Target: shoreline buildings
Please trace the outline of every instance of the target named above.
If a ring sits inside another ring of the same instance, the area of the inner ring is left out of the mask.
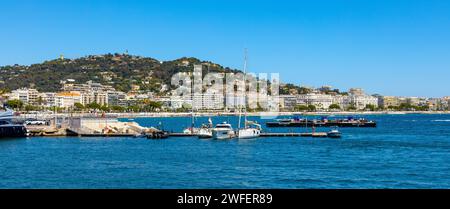
[[[73,108],[77,102],[85,106],[89,104],[95,103],[101,106],[117,106],[126,107],[139,105],[143,101],[149,101],[160,102],[165,110],[191,109],[193,106],[196,110],[213,111],[236,111],[236,107],[242,107],[245,101],[253,101],[257,97],[261,95],[248,94],[246,100],[241,96],[237,95],[226,95],[215,92],[208,92],[197,95],[192,95],[185,97],[154,96],[152,92],[140,92],[138,87],[134,86],[132,91],[127,93],[115,90],[112,86],[104,85],[90,81],[82,84],[78,84],[73,80],[69,79],[62,82],[63,87],[60,92],[39,92],[35,89],[31,88],[22,88],[14,90],[8,94],[2,95],[9,100],[20,100],[26,105],[40,106],[48,108],[55,107],[66,109]],[[437,111],[441,111],[450,110],[450,97],[436,98],[402,97],[374,95],[367,95],[362,88],[352,88],[346,93],[339,93],[339,91],[330,91],[331,87],[323,87],[316,89],[312,89],[307,93],[302,94],[297,91],[289,91],[289,95],[279,95],[279,101],[269,101],[264,105],[258,105],[259,110],[267,110],[269,106],[279,105],[280,111],[295,111],[300,106],[313,106],[316,111],[327,111],[331,109],[335,111],[342,110],[365,110],[373,108],[379,108],[385,110],[395,110],[402,105],[408,107],[421,107],[426,110]]]

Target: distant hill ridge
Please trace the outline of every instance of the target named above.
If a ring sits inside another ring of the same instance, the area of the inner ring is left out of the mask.
[[[182,72],[191,72],[194,64],[205,64],[204,71],[215,72],[237,72],[237,70],[226,67],[207,61],[201,61],[196,58],[192,58],[185,57],[171,61],[167,61],[161,62],[153,58],[129,55],[115,53],[117,54],[93,55],[75,59],[66,59],[62,58],[43,62],[43,63],[26,66],[21,65],[5,66],[0,67],[0,89],[12,90],[24,87],[32,87],[42,92],[53,92],[60,91],[62,86],[61,81],[69,79],[73,79],[78,83],[83,83],[91,80],[106,85],[110,85],[118,90],[126,92],[130,90],[132,85],[139,85],[141,90],[147,90],[162,94],[161,89],[164,84],[170,84],[170,79],[175,73]]]

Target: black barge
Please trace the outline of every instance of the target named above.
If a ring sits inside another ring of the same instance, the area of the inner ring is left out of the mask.
[[[351,118],[343,119],[336,119],[330,120],[323,118],[318,120],[298,119],[283,119],[266,123],[266,127],[332,127],[353,128],[351,127],[358,128],[373,128],[377,126],[377,124],[375,121],[371,121],[364,119],[355,119]]]

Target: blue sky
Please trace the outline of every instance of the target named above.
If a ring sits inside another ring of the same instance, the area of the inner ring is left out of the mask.
[[[283,81],[301,85],[313,86],[330,85],[344,90],[353,87],[362,87],[369,93],[403,96],[424,96],[437,97],[450,95],[450,1],[422,0],[328,0],[294,1],[278,0],[274,1],[256,0],[241,1],[233,0],[152,1],[84,0],[69,1],[29,0],[1,1],[0,14],[0,65],[37,63],[58,57],[61,53],[70,59],[91,54],[122,52],[128,49],[131,54],[153,57],[163,61],[186,56],[196,57],[234,68],[242,68],[244,47],[249,49],[249,72],[279,72]]]

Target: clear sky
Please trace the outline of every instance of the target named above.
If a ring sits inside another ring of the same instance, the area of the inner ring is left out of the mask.
[[[301,85],[313,86],[330,85],[345,90],[351,87],[362,87],[369,93],[402,96],[428,96],[437,97],[450,95],[450,1],[424,0],[323,0],[297,1],[275,0],[271,1],[259,0],[240,1],[236,0],[171,0],[152,1],[124,0],[65,0],[53,1],[47,0],[33,1],[16,0],[12,1],[0,0],[0,65],[37,63],[56,58],[62,53],[70,59],[91,54],[122,52],[128,49],[131,54],[153,57],[163,61],[188,56],[211,61],[227,66],[241,69],[243,64],[243,48],[249,48],[249,72],[279,72],[283,81]]]

